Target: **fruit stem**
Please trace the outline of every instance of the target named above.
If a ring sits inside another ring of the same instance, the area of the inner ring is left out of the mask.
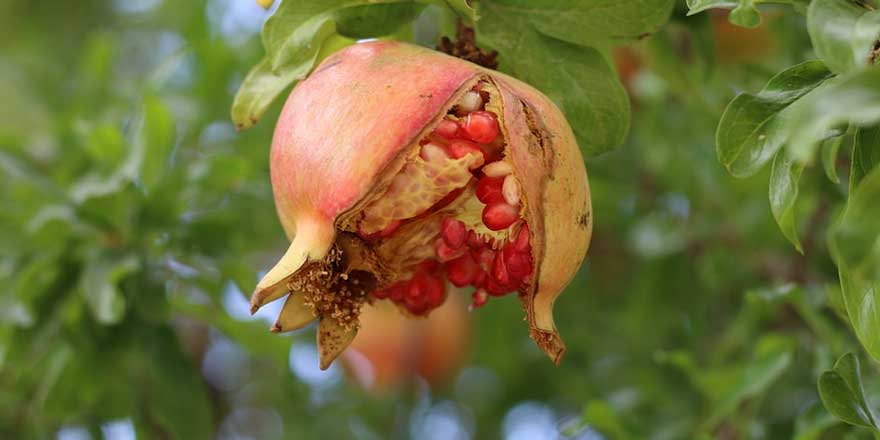
[[[456,41],[453,42],[449,37],[443,36],[436,47],[438,51],[463,59],[487,68],[495,70],[498,66],[497,56],[498,52],[494,50],[488,51],[480,48],[476,43],[475,31],[473,27],[465,25],[461,18],[458,18],[457,23]]]

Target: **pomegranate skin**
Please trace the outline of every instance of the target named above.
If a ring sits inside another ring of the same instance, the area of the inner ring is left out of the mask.
[[[588,248],[592,230],[592,215],[586,169],[571,129],[559,109],[541,92],[509,76],[418,46],[392,41],[376,41],[352,45],[329,57],[293,89],[278,120],[271,150],[271,177],[278,214],[285,231],[293,241],[287,253],[259,284],[252,298],[252,310],[287,293],[287,280],[308,262],[324,259],[337,238],[337,227],[368,195],[386,189],[392,176],[388,171],[399,167],[405,152],[439,123],[446,110],[478,80],[488,80],[499,89],[501,128],[507,142],[506,154],[516,169],[523,201],[523,216],[530,230],[534,270],[529,284],[519,291],[530,327],[530,335],[556,364],[565,352],[551,313],[556,298],[577,272]],[[326,367],[341,348],[333,347],[326,362],[322,351],[322,367]]]
[[[438,116],[461,85],[479,73],[472,66],[451,57],[425,57],[427,51],[413,50],[415,46],[384,41],[351,45],[324,60],[309,77],[298,84],[289,96],[278,120],[272,143],[270,169],[277,211],[286,232],[292,238],[299,222],[333,223],[337,217],[366,195],[379,173],[404,149],[413,143],[422,129]]]

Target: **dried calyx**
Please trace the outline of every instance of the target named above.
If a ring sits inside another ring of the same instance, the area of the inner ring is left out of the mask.
[[[556,363],[565,350],[552,319],[552,303],[577,270],[588,246],[591,227],[589,196],[584,168],[570,129],[557,109],[542,94],[514,79],[444,55],[401,43],[377,42],[356,45],[331,56],[307,79],[295,88],[280,118],[273,143],[272,178],[280,218],[293,242],[284,257],[261,281],[251,301],[253,310],[290,292],[273,331],[291,331],[318,319],[318,342],[322,368],[326,368],[352,340],[358,329],[358,314],[364,301],[392,300],[406,314],[423,317],[442,304],[453,287],[469,289],[474,307],[481,307],[491,298],[517,292],[525,306],[532,336]]]

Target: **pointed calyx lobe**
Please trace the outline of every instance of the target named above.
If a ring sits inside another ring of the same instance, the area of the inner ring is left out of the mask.
[[[491,298],[517,292],[524,305],[532,338],[557,363],[565,350],[551,315],[554,301],[578,270],[590,242],[592,219],[586,172],[572,132],[561,113],[544,95],[520,81],[440,53],[398,42],[372,42],[353,45],[331,56],[293,90],[277,123],[271,154],[271,176],[278,214],[292,244],[281,260],[259,284],[252,298],[253,311],[270,301],[289,295],[273,331],[295,330],[318,318],[318,344],[323,369],[343,351],[357,333],[360,306],[367,301],[393,301],[403,313],[416,317],[428,314],[459,288],[471,293],[474,307],[482,306]]]

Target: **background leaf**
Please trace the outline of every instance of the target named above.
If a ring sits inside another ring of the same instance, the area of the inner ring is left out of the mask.
[[[405,24],[411,22],[423,12],[426,5],[413,3],[388,3],[386,4],[367,4],[340,9],[335,12],[334,16],[339,34],[348,37],[357,39],[374,37],[378,35],[388,35],[393,33]]]
[[[867,58],[867,50],[860,56],[856,58],[852,45],[856,33],[873,33],[875,42],[880,30],[880,23],[873,19],[861,20],[862,16],[866,14],[869,10],[857,2],[850,0],[813,0],[809,8],[807,17],[808,29],[815,52],[835,73],[845,73],[856,67],[865,65]],[[865,44],[865,49],[873,46]],[[875,13],[870,17],[876,17]]]
[[[111,258],[105,256],[94,260],[87,266],[80,280],[80,288],[93,315],[98,322],[107,325],[118,323],[123,317],[125,310],[125,301],[118,287],[119,282],[126,276],[138,269],[138,263],[132,256],[119,259]]]
[[[739,94],[726,108],[720,120],[716,134],[717,153],[719,160],[733,176],[746,177],[755,174],[781,148],[787,137],[787,116],[783,113],[787,108],[831,77],[830,73],[820,61],[809,61],[790,68],[774,76],[758,94]]]
[[[821,146],[821,162],[827,178],[834,183],[839,183],[840,181],[837,171],[837,167],[838,153],[844,137],[836,137],[824,141]]]
[[[629,102],[622,86],[611,68],[600,52],[590,47],[579,46],[545,36],[529,29],[528,19],[516,14],[507,15],[509,11],[486,2],[482,8],[483,19],[479,22],[478,33],[482,41],[500,52],[500,69],[540,89],[552,99],[564,113],[572,126],[582,150],[586,155],[596,155],[609,150],[623,142],[629,128]]]
[[[600,0],[483,0],[478,3],[482,20],[504,21],[509,27],[507,33],[515,34],[522,26],[531,27],[546,35],[578,45],[591,46],[603,45],[610,42],[620,43],[655,33],[668,18],[674,4],[673,0],[634,0],[623,2]]]
[[[804,168],[803,164],[793,160],[785,151],[781,151],[776,154],[772,167],[769,183],[769,194],[770,204],[773,215],[783,234],[795,247],[799,252],[804,253],[797,231],[797,226],[795,216],[795,205],[799,191],[798,184]]]
[[[838,264],[857,277],[865,280],[880,281],[880,224],[876,223],[880,209],[876,203],[880,194],[880,168],[875,168],[863,178],[850,196],[844,213],[835,225],[830,229],[830,246]]]
[[[850,193],[853,193],[858,185],[865,176],[873,170],[880,161],[880,126],[865,127],[858,128],[854,138],[849,187]]]
[[[689,9],[688,15],[692,15],[709,9],[718,8],[732,9],[729,15],[730,22],[736,25],[750,28],[758,26],[761,22],[761,17],[757,5],[764,3],[787,4],[794,6],[796,10],[804,12],[810,0],[687,0],[687,5]]]
[[[148,96],[144,102],[144,119],[140,138],[136,141],[142,143],[143,153],[140,172],[140,180],[148,192],[152,192],[160,182],[166,169],[170,167],[171,154],[176,138],[174,118],[170,111],[160,99],[154,96]]]
[[[860,126],[870,125],[880,120],[880,69],[866,69],[832,79],[826,82],[824,86],[800,100],[790,113],[786,129],[790,136],[788,147],[794,156],[801,161],[808,161],[812,156],[819,142],[825,139],[840,134],[848,123]]]
[[[876,429],[875,417],[871,408],[865,397],[861,377],[858,358],[853,353],[848,353],[837,360],[832,370],[824,372],[820,377],[818,383],[819,393],[825,406],[831,413],[848,423]]]

